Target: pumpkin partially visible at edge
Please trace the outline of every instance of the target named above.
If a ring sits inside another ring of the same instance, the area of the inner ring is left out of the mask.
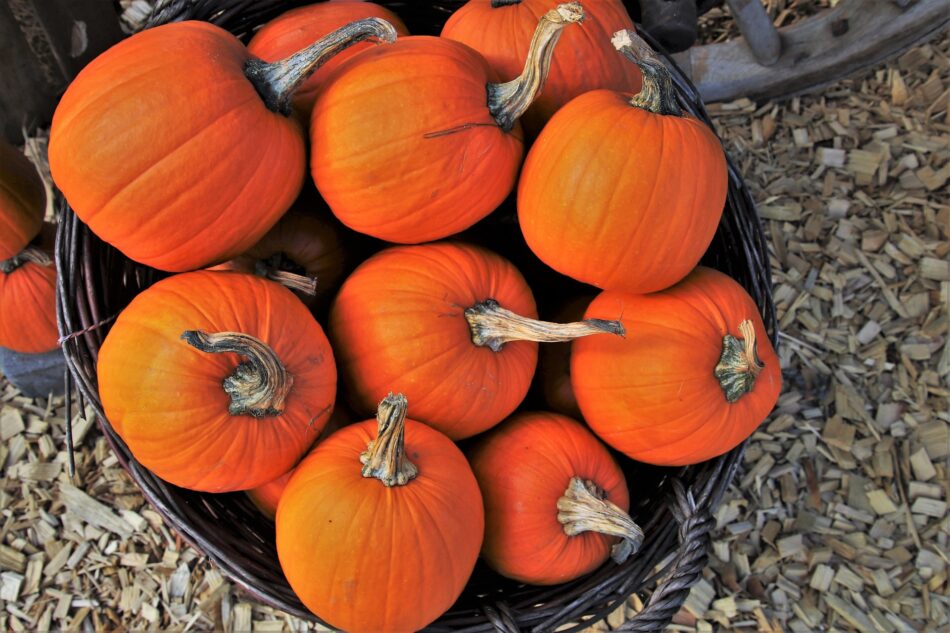
[[[0,262],[12,258],[22,251],[41,230],[46,209],[46,197],[44,185],[33,164],[18,150],[4,141],[0,140]]]

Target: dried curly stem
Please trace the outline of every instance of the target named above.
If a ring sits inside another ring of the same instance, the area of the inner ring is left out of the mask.
[[[0,261],[0,272],[7,275],[28,262],[43,266],[48,266],[52,264],[52,260],[46,252],[35,246],[29,246],[13,257],[6,260]]]
[[[274,351],[264,342],[252,336],[236,332],[223,332],[211,334],[197,330],[184,331],[181,338],[200,351],[208,353],[236,353],[247,358],[245,362],[240,363],[231,375],[224,379],[222,384],[225,391],[231,398],[229,413],[233,415],[249,415],[256,418],[279,415],[283,412],[285,400],[293,385],[293,378],[286,370]]]
[[[613,546],[611,556],[615,562],[621,563],[638,550],[643,542],[644,534],[628,514],[607,499],[604,491],[593,482],[576,477],[572,477],[564,494],[557,502],[558,513],[557,518],[568,537],[589,531],[618,537],[622,540]]]
[[[307,78],[328,60],[349,46],[365,40],[377,40],[381,42],[395,42],[397,35],[395,28],[388,22],[379,18],[367,18],[346,25],[322,38],[308,47],[284,59],[269,63],[255,58],[248,61],[245,66],[245,76],[251,81],[269,109],[288,116],[291,111],[291,100],[294,92]]]
[[[570,2],[559,5],[542,16],[530,44],[524,69],[521,75],[509,82],[498,84],[492,83],[488,85],[488,101],[491,114],[500,127],[506,131],[512,129],[516,120],[527,110],[540,92],[550,70],[552,56],[563,28],[570,24],[584,21],[584,10],[579,2]]]
[[[723,348],[720,360],[714,370],[714,374],[718,380],[728,403],[734,403],[745,394],[753,390],[756,378],[765,366],[760,363],[756,353],[756,333],[751,320],[744,320],[738,326],[742,339],[738,339],[730,334],[726,334],[723,339]]]
[[[473,343],[478,346],[485,346],[496,352],[500,352],[506,342],[521,340],[540,342],[565,342],[589,335],[607,333],[625,337],[625,329],[620,320],[587,319],[583,321],[564,324],[553,323],[527,318],[501,307],[495,299],[488,299],[464,310],[464,315],[470,327]]]
[[[360,455],[360,460],[363,465],[361,476],[378,478],[386,487],[405,485],[418,475],[418,469],[405,454],[404,438],[406,414],[408,405],[406,397],[402,394],[390,394],[379,403],[377,411],[378,432],[376,438],[369,443],[365,452]]]
[[[629,103],[633,106],[641,108],[657,114],[682,116],[683,112],[678,103],[670,72],[648,44],[633,31],[621,30],[614,34],[611,41],[615,48],[628,59],[639,66],[642,76],[642,89]]]

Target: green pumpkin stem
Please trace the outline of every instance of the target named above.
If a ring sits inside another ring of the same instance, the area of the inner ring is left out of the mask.
[[[236,353],[248,359],[238,365],[231,375],[225,378],[222,383],[224,390],[230,397],[229,414],[234,415],[249,415],[256,418],[280,415],[283,411],[286,398],[292,389],[293,377],[289,374],[276,354],[266,343],[252,336],[236,332],[222,332],[210,334],[199,330],[184,331],[180,338],[204,353]]]
[[[7,274],[11,273],[25,264],[29,262],[42,266],[48,266],[53,263],[51,258],[46,252],[35,246],[29,246],[13,257],[6,260],[0,261],[0,272]]]
[[[742,338],[738,339],[730,334],[726,334],[723,339],[723,348],[720,360],[715,368],[714,373],[725,395],[727,402],[734,403],[745,394],[753,390],[756,378],[764,368],[757,357],[756,348],[756,333],[751,320],[745,320],[740,323],[738,328]]]
[[[397,32],[389,22],[379,18],[367,18],[346,25],[322,38],[308,47],[284,59],[269,63],[256,58],[249,60],[245,66],[245,75],[251,82],[269,109],[280,114],[287,115],[291,114],[291,101],[293,94],[304,81],[328,60],[343,50],[356,43],[367,40],[374,40],[391,43],[396,40]]]
[[[464,315],[470,327],[472,341],[476,346],[487,347],[496,352],[501,352],[505,343],[518,340],[552,343],[557,342],[567,342],[588,335],[608,333],[624,337],[626,332],[622,322],[618,320],[588,319],[582,321],[564,324],[541,321],[524,317],[504,308],[495,299],[488,299],[466,309]]]
[[[628,102],[633,106],[641,108],[656,114],[676,116],[684,116],[678,102],[671,75],[664,63],[659,59],[651,47],[635,32],[628,30],[621,30],[614,34],[611,41],[615,48],[629,60],[637,64],[642,73],[642,87],[640,92]]]
[[[616,563],[622,563],[631,555],[637,552],[642,544],[644,537],[643,531],[626,512],[608,500],[605,491],[590,480],[586,480],[576,477],[572,477],[564,494],[557,502],[557,518],[567,536],[574,536],[589,531],[617,537],[622,539],[612,547],[611,556]]]
[[[377,414],[378,430],[376,439],[370,441],[365,452],[360,455],[360,460],[363,465],[362,476],[367,478],[374,477],[388,487],[405,485],[418,475],[418,469],[405,454],[404,432],[408,403],[405,395],[389,393],[378,405]]]
[[[512,130],[516,120],[524,114],[540,92],[550,70],[552,54],[563,30],[567,25],[583,21],[585,15],[581,4],[577,2],[570,2],[559,5],[542,16],[530,44],[524,69],[520,76],[508,82],[499,84],[492,83],[488,84],[488,98],[489,110],[496,122],[504,131]]]

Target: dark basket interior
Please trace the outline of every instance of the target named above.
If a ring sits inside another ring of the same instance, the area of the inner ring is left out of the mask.
[[[570,621],[577,624],[568,630],[579,630],[609,613],[635,591],[643,594],[646,608],[622,628],[629,631],[660,631],[672,618],[705,566],[712,512],[732,479],[744,449],[742,445],[726,455],[692,467],[664,468],[642,465],[617,454],[635,500],[630,512],[647,536],[639,554],[620,566],[609,562],[583,579],[553,587],[525,586],[503,578],[479,563],[464,593],[450,611],[426,629],[432,631],[548,631]],[[243,493],[211,494],[180,489],[161,480],[137,462],[103,416],[98,397],[96,370],[97,353],[114,318],[139,292],[167,274],[133,262],[94,236],[64,202],[56,246],[58,278],[58,315],[68,367],[67,398],[75,385],[80,401],[88,402],[96,410],[105,437],[148,499],[179,533],[216,563],[231,578],[261,600],[300,617],[315,619],[297,599],[281,572],[276,555],[273,524],[257,512]],[[719,229],[702,263],[729,274],[746,288],[758,305],[775,344],[776,326],[766,245],[752,199],[734,165],[730,161],[728,199]],[[168,0],[152,15],[150,26],[181,19],[206,19],[242,36],[288,8],[304,3],[272,0]],[[514,217],[513,200],[464,235],[475,241],[488,240],[495,249],[512,258],[518,266],[543,268],[524,247]],[[413,33],[437,33],[450,12],[462,4],[461,0],[397,1],[376,0],[399,14]],[[696,90],[675,66],[673,73],[681,106],[697,117],[710,123]],[[563,287],[563,279],[551,274],[550,291]],[[544,303],[546,289],[535,287],[540,305]]]

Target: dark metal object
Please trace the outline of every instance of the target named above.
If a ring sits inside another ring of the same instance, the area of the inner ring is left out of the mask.
[[[122,37],[117,15],[111,4],[102,0],[0,0],[0,120],[3,136],[13,144],[22,144],[24,127],[29,130],[49,122],[59,96],[76,74],[97,55]]]
[[[65,361],[62,350],[57,348],[49,352],[34,354],[24,354],[0,347],[0,371],[25,395],[32,398],[41,397],[47,397],[51,394],[59,395],[63,393],[63,375],[65,371]]]
[[[458,603],[426,630],[436,632],[551,631],[565,623],[575,623],[564,631],[580,631],[594,621],[579,622],[582,616],[605,617],[634,592],[650,596],[644,611],[623,626],[629,631],[657,631],[669,622],[704,569],[712,513],[739,465],[744,445],[723,456],[687,468],[659,468],[620,458],[627,480],[637,483],[638,494],[630,513],[647,535],[639,554],[621,565],[609,562],[588,576],[555,587],[531,587],[505,579],[479,564]],[[113,318],[139,292],[167,274],[132,262],[93,235],[64,202],[56,247],[58,280],[57,307],[67,364],[79,392],[96,411],[103,433],[148,500],[183,537],[210,558],[223,572],[262,601],[302,618],[315,619],[300,603],[284,578],[277,559],[273,524],[262,517],[242,493],[210,494],[185,490],[168,484],[137,463],[103,415],[97,392],[96,356]],[[776,323],[767,250],[754,203],[734,164],[730,162],[728,197],[722,221],[703,263],[728,273],[746,288],[759,306],[772,340],[776,342]],[[173,0],[164,4],[159,15],[210,20],[242,34],[288,7],[278,0]],[[444,20],[462,1],[432,0],[425,2],[380,2],[397,11],[417,32],[438,32]],[[686,78],[674,68],[674,83],[683,109],[708,122],[699,96]],[[503,231],[518,233],[517,223],[503,219],[491,227],[492,239],[504,239]],[[511,199],[492,216],[512,217],[515,211]],[[656,574],[652,570],[673,554]]]
[[[695,43],[698,33],[696,0],[639,0],[640,12],[643,29],[650,33],[667,52],[680,52],[688,49]]]

